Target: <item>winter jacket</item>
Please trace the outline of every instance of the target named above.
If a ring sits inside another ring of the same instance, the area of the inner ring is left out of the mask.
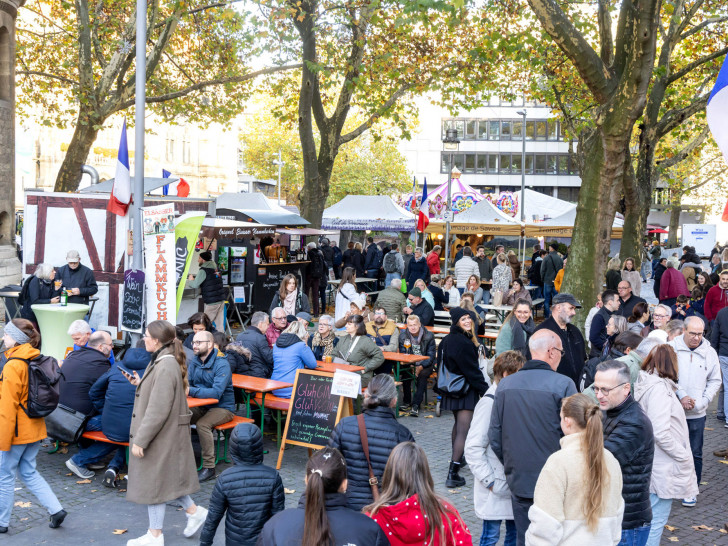
[[[634,295],[639,297],[641,293],[642,283],[641,275],[639,271],[635,270],[628,271],[623,269],[621,272],[621,277],[623,281],[628,281],[630,284]]]
[[[334,355],[345,360],[351,364],[364,367],[364,369],[361,373],[362,377],[362,386],[367,386],[373,376],[374,371],[384,363],[384,358],[382,350],[378,347],[372,339],[366,335],[353,337],[349,335],[344,335],[340,339],[334,351]],[[352,346],[357,337],[358,339],[352,350]]]
[[[391,546],[411,546],[429,543],[427,539],[428,526],[423,511],[419,502],[419,498],[416,494],[396,504],[382,507],[371,517],[383,529]],[[472,546],[472,537],[469,530],[460,517],[455,507],[443,500],[442,505],[446,512],[448,523],[444,522],[446,531],[445,546]],[[441,536],[437,531],[433,538],[432,544],[440,544]]]
[[[692,293],[693,288],[697,285],[697,272],[702,271],[702,267],[691,263],[685,263],[680,269],[680,271],[685,278],[688,290]]]
[[[654,440],[651,422],[634,398],[630,394],[622,404],[605,412],[604,423],[604,447],[614,455],[621,467],[623,484],[622,493],[625,504],[622,529],[634,529],[652,521],[652,512],[649,495],[654,449]]]
[[[334,318],[336,323],[345,316],[346,312],[350,311],[351,301],[359,297],[355,285],[351,283],[343,283],[336,292],[335,303],[335,311]]]
[[[313,334],[308,337],[307,344],[312,351],[316,360],[318,361],[322,361],[324,357],[324,351],[325,349],[323,345],[319,345],[315,346],[313,344],[314,335]],[[333,337],[332,346],[333,344],[334,350],[337,345],[340,338],[332,332],[329,335]]]
[[[717,314],[711,329],[710,343],[719,356],[728,357],[728,312],[721,309]]]
[[[207,409],[220,408],[235,412],[235,400],[232,383],[232,371],[224,353],[214,348],[203,362],[197,354],[188,364],[189,396],[197,398],[211,398],[219,400],[217,404],[205,406]]]
[[[420,303],[411,307],[413,314],[419,317],[422,325],[425,326],[433,326],[434,322],[434,309],[426,300],[422,299]]]
[[[427,256],[426,260],[431,275],[440,274],[441,269],[440,266],[440,259],[439,255],[434,252],[430,252]]]
[[[706,339],[702,339],[701,344],[695,349],[691,351],[686,344],[683,336],[679,336],[668,342],[675,350],[678,359],[679,377],[677,393],[678,399],[682,400],[685,396],[689,396],[695,400],[695,407],[691,410],[685,410],[687,419],[692,419],[704,417],[709,404],[718,391],[722,381],[719,361],[717,353]]]
[[[265,332],[265,336],[268,344],[271,349],[274,347],[278,339],[282,333],[285,328],[286,327],[279,329],[272,321]]]
[[[363,450],[356,416],[350,416],[342,419],[334,429],[328,445],[339,450],[346,460],[348,484],[346,493],[349,508],[359,511],[365,506],[373,502],[367,462]],[[381,491],[381,481],[388,458],[393,448],[401,442],[414,442],[415,440],[408,428],[397,421],[392,409],[381,407],[363,410],[371,463],[374,475],[378,478]]]
[[[402,322],[403,316],[402,309],[406,306],[407,298],[401,291],[391,287],[387,287],[377,296],[376,306],[381,307],[385,310],[388,318],[396,322]]]
[[[364,257],[362,251],[355,249],[352,251],[351,258],[352,266],[355,270],[357,277],[366,277],[364,266]]]
[[[28,295],[23,304],[21,310],[21,317],[37,323],[36,316],[32,310],[31,306],[35,304],[49,304],[52,299],[60,295],[61,290],[55,290],[54,285],[54,281],[48,280],[42,280],[32,276],[28,282]]]
[[[436,344],[434,334],[427,329],[421,328],[422,335],[418,342],[416,338],[405,328],[400,334],[398,340],[398,345],[394,352],[396,352],[427,356],[430,360],[419,362],[415,365],[427,368],[434,366],[436,362]],[[405,348],[404,343],[405,339],[409,339],[411,343],[409,350]]]
[[[468,279],[472,275],[480,276],[480,268],[477,262],[471,256],[464,256],[455,264],[454,271],[457,284],[457,287],[466,287]]]
[[[406,278],[407,286],[410,290],[413,287],[416,280],[421,279],[426,283],[430,275],[427,263],[426,258],[423,256],[418,259],[414,258],[414,257],[410,260]]]
[[[372,243],[367,246],[364,262],[364,271],[377,270],[381,267],[381,261],[379,257],[382,255],[381,250],[376,243]]]
[[[348,507],[346,495],[342,493],[325,494],[325,508],[333,538],[333,546],[349,546],[353,545],[368,546],[388,546],[389,542],[385,534],[376,522],[358,511]],[[285,510],[271,518],[266,524],[258,541],[258,546],[301,546],[304,527],[305,503],[305,494],[299,501],[298,508]]]
[[[237,336],[236,341],[251,352],[250,363],[247,375],[263,378],[270,378],[273,368],[273,360],[272,351],[268,343],[265,333],[261,332],[256,326],[250,326],[243,332]]]
[[[488,257],[484,256],[481,258],[475,256],[474,261],[478,264],[479,270],[479,277],[481,280],[490,281],[492,280],[492,276],[493,266],[491,261]]]
[[[428,287],[429,291],[432,295],[434,302],[433,310],[438,311],[444,310],[443,304],[450,304],[449,299],[449,292],[444,292],[440,286],[431,283]]]
[[[563,283],[564,273],[565,275],[565,271],[563,268],[558,271],[556,276],[554,280],[554,287],[557,292],[561,292],[561,287]]]
[[[200,546],[212,546],[215,532],[224,514],[225,516],[225,540],[227,545],[246,546],[254,546],[266,522],[272,517],[285,509],[285,497],[282,479],[276,470],[263,464],[263,442],[259,427],[245,422],[236,426],[230,435],[230,454],[234,464],[223,472],[217,480],[209,501],[208,514],[200,535]]]
[[[615,359],[626,364],[629,369],[630,375],[630,383],[631,393],[634,394],[634,386],[638,379],[643,360],[637,353],[636,351],[631,351],[625,355],[617,357],[619,353],[615,350],[610,350],[608,357],[613,355]],[[587,383],[584,384],[589,386],[583,390],[583,394],[587,395],[592,399],[594,403],[598,404],[598,400],[594,394],[593,385],[594,376],[596,372],[596,366],[597,362],[591,370],[591,380]],[[602,361],[610,359],[609,358],[601,357]]]
[[[475,391],[479,397],[486,393],[488,386],[479,367],[478,350],[473,342],[457,324],[453,324],[450,329],[450,333],[443,338],[437,349],[437,360],[438,364],[446,367],[450,372],[464,376],[465,381],[471,391]],[[447,393],[440,393],[444,396],[448,396]],[[439,392],[437,386],[435,390]]]
[[[541,276],[541,267],[543,259],[539,257],[532,261],[532,265],[530,266],[527,274],[530,285],[543,286],[543,282]]]
[[[684,410],[675,393],[677,386],[670,378],[661,378],[657,374],[640,371],[639,378],[635,386],[635,398],[651,422],[653,429],[655,451],[649,492],[663,499],[679,499],[695,497],[699,493],[693,459],[690,446],[688,428]]]
[[[548,457],[559,449],[559,441],[562,435],[560,424],[560,409],[562,399],[577,392],[574,382],[566,376],[554,372],[547,363],[539,360],[529,360],[518,373],[503,378],[499,383],[488,434],[491,448],[503,465],[509,488],[514,495],[526,498],[533,498],[537,479]]]
[[[342,269],[348,267],[354,267],[353,262],[353,256],[356,251],[352,248],[347,248],[342,254]]]
[[[310,314],[311,312],[309,301],[307,295],[302,290],[298,290],[295,302],[295,309],[294,315],[300,312],[305,312]],[[272,318],[273,310],[277,307],[283,307],[283,302],[281,301],[279,292],[276,292],[274,296],[270,307],[268,311],[269,314]]]
[[[495,342],[495,354],[497,355],[510,350],[513,350],[516,344],[514,341],[514,337],[513,326],[511,320],[507,320],[502,325]],[[527,351],[529,335],[525,329],[521,328],[522,335],[521,337],[525,336],[526,339],[522,339],[522,344],[526,351]],[[530,320],[531,324],[530,327],[533,328],[533,321]]]
[[[602,488],[602,510],[595,531],[589,530],[586,521],[585,508],[587,500],[588,464],[582,445],[585,432],[564,436],[560,441],[561,449],[548,458],[538,479],[534,495],[534,503],[529,511],[530,524],[526,533],[525,542],[526,546],[596,546],[615,545],[620,542],[622,532],[621,525],[624,508],[624,502],[621,496],[622,478],[619,463],[609,451],[603,450],[605,472],[609,478]]]
[[[653,292],[656,298],[660,299],[659,298],[661,286],[661,280],[662,276],[666,270],[666,268],[664,265],[657,263],[654,268],[652,277],[653,279]]]
[[[673,268],[667,268],[660,278],[660,285],[659,300],[662,301],[666,299],[670,299],[675,298],[680,295],[690,296],[685,279],[680,272]]]
[[[542,259],[541,266],[540,275],[544,285],[549,284],[554,282],[557,272],[563,268],[563,260],[556,251],[552,251]]]
[[[646,302],[646,300],[636,295],[632,294],[628,299],[624,301],[620,297],[620,306],[614,314],[620,315],[628,319],[632,314],[635,305],[642,302]]]
[[[250,368],[252,352],[237,342],[230,342],[225,349],[225,356],[231,369],[231,373],[235,374],[250,375]]]
[[[495,291],[500,291],[505,294],[508,290],[512,279],[512,271],[508,265],[500,264],[494,268],[492,277],[491,294]]]
[[[40,355],[40,351],[26,343],[7,349],[4,353],[7,360],[0,375],[0,452],[8,452],[12,445],[28,444],[40,441],[46,437],[47,433],[44,418],[29,418],[20,405],[27,407],[28,391],[29,387],[28,372],[29,368],[27,363],[18,358],[32,360]]]
[[[399,329],[394,321],[388,319],[383,325],[378,325],[373,321],[366,322],[366,329],[367,335],[373,339],[376,345],[384,351],[391,352],[398,352],[400,334]]]
[[[312,351],[297,335],[290,333],[282,333],[278,339],[273,350],[273,357],[274,365],[271,380],[293,383],[295,379],[296,371],[303,368],[316,369],[317,363]],[[292,387],[288,387],[273,391],[273,395],[284,398],[291,398]]]
[[[513,520],[511,497],[503,466],[491,448],[488,434],[497,386],[495,383],[488,390],[485,395],[478,403],[475,409],[465,445],[465,456],[474,479],[474,503],[475,513],[480,519],[489,520]]]
[[[512,279],[520,278],[520,272],[521,268],[520,263],[515,255],[508,255],[508,264],[511,268],[513,273]]]
[[[73,303],[88,304],[90,296],[95,295],[98,291],[98,287],[93,272],[87,267],[80,263],[74,271],[67,264],[57,270],[55,280],[62,280],[62,287],[66,289],[75,288],[79,288],[79,295],[72,295],[68,297],[68,303]]]
[[[334,268],[334,256],[335,252],[334,248],[328,243],[322,242],[319,249],[324,258],[324,261],[326,265],[327,269]]]
[[[605,275],[605,279],[606,289],[617,290],[619,283],[622,279],[620,271],[612,269],[608,269]]]
[[[113,366],[94,383],[89,391],[89,395],[97,413],[101,415],[101,431],[110,439],[120,442],[128,442],[134,404],[136,387],[129,382],[122,374],[117,365]],[[137,371],[138,375],[142,377],[151,358],[151,353],[141,348],[130,348],[125,354],[120,366],[129,371]]]
[[[728,290],[722,290],[718,284],[709,289],[705,298],[704,311],[705,316],[708,321],[713,321],[720,310],[728,306]]]
[[[309,262],[306,266],[306,277],[312,279],[325,279],[328,275],[328,267],[323,253],[317,248],[308,249],[307,256]]]
[[[525,288],[517,292],[513,289],[508,290],[508,291],[504,296],[504,305],[514,305],[518,300],[523,299],[532,304],[532,300],[530,291]]]
[[[404,275],[404,260],[401,254],[397,251],[389,251],[384,257],[382,266],[386,274],[395,273],[399,274],[400,278]]]
[[[94,405],[91,400],[89,392],[96,381],[110,369],[108,357],[98,350],[88,347],[83,347],[71,352],[63,362],[60,384],[60,394],[59,403],[75,410],[85,415],[90,415],[94,413]]]
[[[589,339],[592,349],[590,356],[596,356],[600,354],[608,338],[606,328],[610,318],[614,314],[619,312],[612,312],[604,306],[595,314],[590,327],[589,335]]]
[[[574,324],[568,324],[565,330],[558,325],[552,315],[537,326],[535,331],[543,329],[547,329],[559,336],[562,342],[562,347],[565,352],[562,356],[556,371],[561,374],[571,379],[576,386],[580,380],[585,362],[587,358],[586,344],[580,330]]]

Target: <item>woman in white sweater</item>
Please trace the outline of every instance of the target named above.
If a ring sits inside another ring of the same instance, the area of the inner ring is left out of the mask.
[[[534,494],[534,503],[529,511],[530,524],[525,541],[527,546],[601,546],[618,544],[621,539],[621,527],[624,505],[621,493],[622,487],[622,476],[619,464],[612,454],[604,448],[603,439],[602,417],[598,406],[583,394],[575,394],[563,400],[561,412],[561,427],[565,435],[561,440],[561,449],[550,456],[539,475]]]

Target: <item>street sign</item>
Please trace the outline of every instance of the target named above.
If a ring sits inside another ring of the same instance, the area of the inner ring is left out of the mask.
[[[454,218],[454,213],[451,211],[447,211],[443,213],[443,219],[447,222],[452,222]]]

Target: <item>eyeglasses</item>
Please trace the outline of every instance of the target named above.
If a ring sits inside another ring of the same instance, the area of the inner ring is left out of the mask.
[[[703,332],[692,332],[686,331],[685,333],[689,336],[698,338],[703,336]]]
[[[286,319],[285,315],[284,317],[273,317],[273,320],[286,320]]]
[[[594,386],[593,388],[595,395],[602,394],[605,396],[608,396],[610,392],[611,392],[621,386],[628,384],[627,382],[622,383],[610,388],[602,388]]]
[[[557,348],[558,347],[552,347],[548,350],[554,349],[552,350],[557,350],[561,355],[562,357],[565,353],[565,350]]]
[[[375,317],[377,315],[382,316],[386,314],[383,312],[376,312],[374,313]]]
[[[209,339],[204,341],[193,341],[192,344],[193,346],[198,345],[210,343]]]

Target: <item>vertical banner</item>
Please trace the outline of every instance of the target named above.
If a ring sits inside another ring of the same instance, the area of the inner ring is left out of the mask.
[[[157,320],[165,320],[176,325],[176,286],[175,233],[175,216],[174,203],[142,208],[142,215],[144,239],[147,316],[148,323]]]
[[[194,249],[199,237],[200,230],[206,213],[188,213],[178,218],[175,228],[175,261],[177,293],[176,298],[176,312],[178,312],[186,282]]]

